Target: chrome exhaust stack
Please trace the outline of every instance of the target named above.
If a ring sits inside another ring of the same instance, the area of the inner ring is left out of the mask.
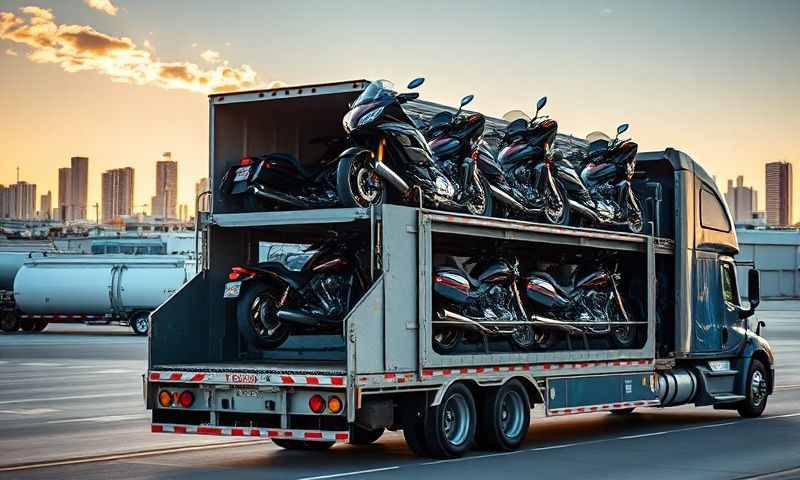
[[[375,161],[373,167],[379,175],[390,183],[403,194],[406,194],[411,188],[400,176],[384,163]]]
[[[252,185],[251,189],[254,195],[274,202],[292,206],[302,208],[307,208],[308,204],[289,195],[272,190],[263,188],[257,185]]]
[[[560,320],[539,316],[532,313],[531,318],[532,322],[535,327],[561,330],[571,334],[581,334],[582,330],[566,322]]]
[[[493,195],[500,201],[518,210],[529,211],[524,206],[508,194],[490,183],[490,189]]]
[[[585,215],[590,217],[597,221],[601,220],[599,215],[591,209],[582,204],[570,199],[569,202],[569,207],[574,209]]]
[[[438,319],[431,322],[436,325],[457,325],[490,334],[510,335],[514,333],[517,327],[534,324],[533,322],[523,321],[494,321],[473,319],[445,309],[437,314]]]

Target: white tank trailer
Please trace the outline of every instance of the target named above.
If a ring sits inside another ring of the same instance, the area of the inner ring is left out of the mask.
[[[13,291],[22,330],[41,330],[50,322],[68,322],[117,323],[130,325],[134,333],[143,335],[147,333],[149,325],[149,314],[184,284],[192,274],[187,270],[185,256],[172,256],[91,255],[87,256],[67,256],[32,258],[25,261],[14,278]]]

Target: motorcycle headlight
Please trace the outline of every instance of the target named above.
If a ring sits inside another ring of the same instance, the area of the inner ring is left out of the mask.
[[[361,127],[365,126],[370,123],[376,119],[383,113],[384,107],[379,107],[367,113],[361,117],[358,121],[358,126]]]

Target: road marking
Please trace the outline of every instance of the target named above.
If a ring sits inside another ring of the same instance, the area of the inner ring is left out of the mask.
[[[64,364],[55,363],[41,362],[23,362],[25,363],[21,363],[17,364],[20,366],[37,367],[60,367]]]
[[[322,480],[327,479],[338,478],[346,476],[354,476],[363,474],[394,470],[395,470],[401,467],[397,466],[389,466],[391,467],[386,467],[363,470],[350,472],[341,473],[326,475],[310,477],[304,477],[297,480]]]
[[[775,387],[776,391],[778,389],[795,389],[800,388],[800,384],[792,384],[788,385],[780,385]]]
[[[800,477],[800,468],[791,468],[790,469],[764,474],[756,475],[754,476],[742,477],[738,480],[786,480]]]
[[[121,369],[111,369],[107,370],[102,370],[94,372],[92,373],[97,374],[118,374],[131,373],[135,371],[133,370]],[[141,373],[143,372],[139,372],[137,373]]]
[[[0,466],[0,473],[5,472],[17,471],[60,466],[102,462],[167,454],[227,448],[244,446],[248,446],[256,444],[269,443],[269,440],[251,440],[231,442],[209,445],[178,447],[159,449],[128,453],[100,455],[87,457],[58,460],[5,466]]]
[[[149,416],[145,414],[129,414],[127,415],[114,415],[95,417],[71,418],[72,419],[51,420],[44,423],[51,424],[77,423],[82,422],[106,423],[136,419],[145,419]]]
[[[42,415],[46,414],[51,413],[61,412],[61,410],[44,408],[37,409],[30,409],[8,410],[0,410],[0,414],[21,415]]]
[[[100,394],[80,395],[56,397],[19,399],[0,401],[0,405],[36,402],[43,402],[67,400],[80,399],[108,398],[121,397],[141,397],[143,393],[140,392],[136,393],[114,393]]]

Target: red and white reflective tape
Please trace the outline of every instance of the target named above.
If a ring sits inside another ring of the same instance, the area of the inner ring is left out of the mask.
[[[528,364],[517,365],[485,367],[450,368],[438,369],[426,369],[422,371],[422,377],[470,375],[489,373],[522,372],[534,371],[573,370],[593,368],[607,368],[637,366],[649,366],[653,364],[653,360],[647,359],[631,360],[599,361],[554,363]]]
[[[154,424],[150,425],[152,433],[178,433],[225,436],[233,436],[290,439],[309,441],[330,441],[344,443],[349,442],[349,433],[345,431],[294,430],[290,429],[281,429],[246,427],[224,427],[168,424]]]
[[[102,314],[98,315],[80,314],[32,314],[34,315],[26,314],[21,314],[18,318],[25,319],[33,319],[56,320],[96,320],[101,319],[106,320],[112,316]]]
[[[643,401],[623,402],[586,406],[566,408],[556,409],[551,409],[547,411],[547,416],[558,416],[597,412],[648,406],[656,406],[660,404],[660,400],[641,400]]]
[[[347,386],[345,376],[296,375],[280,374],[256,374],[235,372],[231,373],[209,372],[185,372],[163,371],[149,371],[148,378],[152,381],[157,382],[192,383],[223,384],[252,385],[289,385],[335,387],[339,388]]]

